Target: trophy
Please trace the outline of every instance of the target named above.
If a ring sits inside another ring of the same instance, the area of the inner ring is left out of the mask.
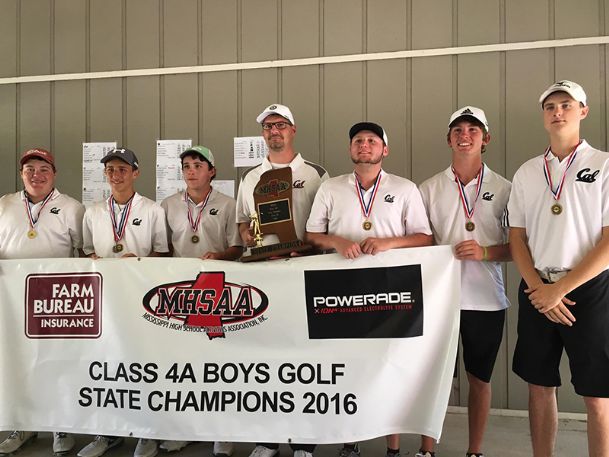
[[[255,208],[255,212],[250,215],[254,237],[255,245],[249,249],[249,253],[241,257],[241,262],[248,262],[265,259],[271,257],[288,255],[292,252],[299,252],[311,250],[312,246],[305,244],[297,237],[294,225],[292,203],[292,171],[290,167],[270,170],[262,174],[259,181],[255,187],[253,193]],[[262,245],[263,235],[275,234],[279,240],[278,244]]]

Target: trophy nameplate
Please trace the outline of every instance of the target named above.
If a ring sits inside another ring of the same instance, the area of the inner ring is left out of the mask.
[[[293,217],[292,182],[292,171],[290,167],[270,170],[262,174],[253,192],[255,212],[252,216],[254,236],[257,241],[255,246],[251,247],[246,255],[242,256],[240,261],[247,262],[261,260],[268,258],[288,255],[292,252],[298,252],[311,250],[312,246],[303,243],[297,236],[295,229]],[[263,235],[275,234],[280,242],[268,245],[262,245]]]

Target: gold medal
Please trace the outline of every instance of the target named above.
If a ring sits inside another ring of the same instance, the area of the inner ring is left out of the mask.
[[[192,243],[198,243],[200,240],[199,236],[195,235],[194,234],[191,238]]]
[[[371,230],[372,226],[372,224],[369,220],[365,220],[362,225],[363,229],[367,231]]]
[[[558,203],[556,203],[552,205],[551,210],[552,214],[555,215],[559,215],[561,214],[563,210],[562,206]]]
[[[30,239],[33,239],[37,237],[37,233],[34,229],[30,229],[27,233],[27,237]]]
[[[475,224],[471,221],[467,221],[465,225],[465,229],[469,232],[471,232],[475,230]]]
[[[122,252],[123,248],[123,245],[119,243],[119,244],[114,245],[112,249],[114,253],[118,253]]]

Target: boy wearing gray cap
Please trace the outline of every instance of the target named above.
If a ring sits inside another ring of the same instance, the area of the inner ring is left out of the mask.
[[[98,202],[87,209],[84,216],[83,225],[84,251],[87,256],[97,259],[103,257],[109,258],[148,257],[158,256],[168,252],[165,218],[164,210],[155,202],[135,192],[134,184],[140,173],[138,160],[134,152],[125,148],[115,148],[100,160],[105,165],[104,172],[110,186],[112,194],[107,200]],[[108,450],[122,443],[123,437],[98,435],[92,442],[79,451],[78,457],[100,457]],[[133,457],[154,457],[158,451],[157,441],[146,439],[139,439]]]

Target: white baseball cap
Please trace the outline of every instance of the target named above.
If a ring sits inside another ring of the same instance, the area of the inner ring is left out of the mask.
[[[453,123],[462,117],[471,117],[477,120],[482,123],[487,133],[489,133],[489,125],[487,119],[483,110],[479,108],[471,106],[466,106],[459,109],[452,114],[449,121],[448,126],[450,130]]]
[[[272,104],[267,107],[264,110],[256,119],[256,122],[261,124],[267,116],[272,114],[276,114],[281,116],[288,120],[292,125],[296,125],[295,124],[294,118],[290,110],[287,106],[279,104]]]
[[[548,96],[556,92],[564,92],[568,94],[576,101],[581,103],[585,106],[587,106],[587,97],[585,92],[583,88],[578,84],[574,82],[567,80],[562,80],[557,82],[556,82],[543,92],[539,99],[539,103],[543,106],[543,103]]]

